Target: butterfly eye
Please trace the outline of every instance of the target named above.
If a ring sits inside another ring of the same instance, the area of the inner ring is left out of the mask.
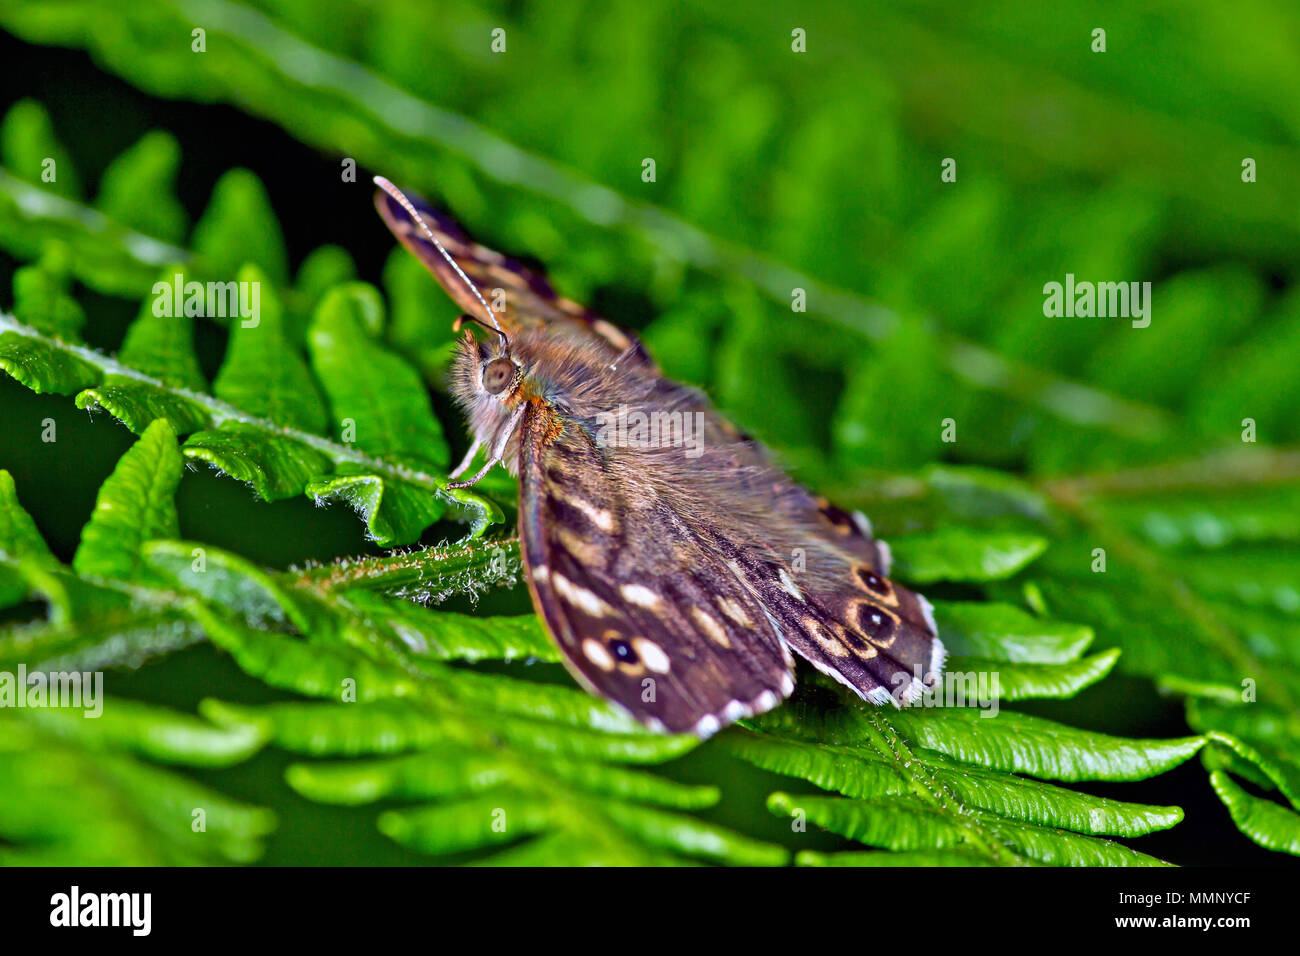
[[[514,378],[516,367],[510,359],[504,357],[495,359],[483,367],[482,380],[484,388],[491,394],[499,394]]]

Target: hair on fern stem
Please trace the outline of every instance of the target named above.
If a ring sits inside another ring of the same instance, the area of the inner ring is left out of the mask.
[[[483,309],[488,322],[467,314],[457,320],[457,332],[462,319],[473,321],[494,332],[501,337],[505,354],[509,354],[509,339],[501,327],[494,312],[490,308],[474,283],[449,253],[404,193],[383,176],[375,176],[373,180],[375,184],[403,207],[406,212],[435,246],[440,254],[472,293]]]

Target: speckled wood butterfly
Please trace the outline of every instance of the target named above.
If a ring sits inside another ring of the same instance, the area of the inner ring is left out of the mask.
[[[792,651],[874,704],[910,702],[938,677],[945,656],[927,600],[889,581],[889,552],[862,515],[845,513],[787,478],[760,444],[725,421],[699,391],[666,379],[634,335],[555,293],[547,281],[521,264],[476,244],[451,220],[377,177],[376,207],[396,237],[429,268],[471,321],[490,333],[483,342],[465,328],[454,364],[453,395],[468,415],[475,442],[453,478],[467,470],[479,447],[487,448],[487,464],[459,486],[470,486],[500,462],[519,478],[519,533],[530,592],[571,673],[588,690],[609,699],[654,729],[707,736],[733,721],[772,709],[794,690]]]

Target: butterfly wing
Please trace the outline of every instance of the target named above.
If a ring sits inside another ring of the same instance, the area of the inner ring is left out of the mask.
[[[746,713],[766,711],[791,691],[789,649],[875,704],[913,700],[941,670],[945,654],[927,601],[889,580],[889,551],[860,516],[843,512],[794,483],[772,464],[764,448],[722,419],[702,395],[663,379],[632,333],[557,295],[546,280],[518,262],[475,243],[449,218],[411,196],[422,218],[495,308],[504,292],[500,321],[509,333],[533,329],[601,352],[654,384],[645,412],[667,407],[702,418],[706,452],[701,460],[684,462],[680,455],[654,455],[611,462],[609,449],[596,447],[587,431],[549,406],[532,407],[525,417],[520,448],[520,531],[535,604],[559,644],[571,672],[587,688],[613,700],[650,725],[706,733]],[[477,312],[478,302],[402,207],[381,190],[375,204],[397,238],[426,265],[463,310]],[[651,523],[632,516],[644,511],[656,515]],[[657,483],[627,479],[655,475]]]
[[[547,406],[534,404],[524,415],[520,443],[520,535],[533,600],[558,644],[571,673],[589,690],[612,700],[651,727],[706,736],[734,720],[771,709],[793,690],[792,660],[765,609],[684,516],[658,495],[649,500],[645,486],[623,480],[585,429]]]
[[[474,242],[452,218],[432,208],[416,195],[407,194],[422,219],[484,296],[507,334],[513,336],[522,329],[545,328],[558,336],[567,336],[607,349],[611,358],[631,353],[647,365],[650,361],[635,336],[582,306],[557,295],[547,279],[515,260]],[[434,274],[447,293],[466,312],[481,316],[482,306],[401,204],[381,189],[375,195],[376,207],[384,221],[403,245]]]
[[[902,704],[916,700],[940,675],[946,656],[928,600],[888,579],[890,556],[886,543],[873,538],[869,524],[861,514],[848,514],[787,479],[775,496],[781,512],[771,537],[777,540],[791,528],[797,529],[793,539],[806,542],[791,547],[792,558],[751,569],[749,580],[780,622],[782,636],[792,649],[818,669],[874,703]]]
[[[946,656],[928,601],[888,579],[890,556],[886,543],[875,539],[864,516],[847,513],[810,493],[775,466],[763,446],[729,427],[697,394],[693,406],[705,418],[703,456],[688,464],[678,455],[659,455],[653,467],[675,491],[694,488],[696,498],[686,510],[709,517],[701,524],[711,546],[766,611],[786,644],[812,665],[875,704],[913,702],[940,675]]]

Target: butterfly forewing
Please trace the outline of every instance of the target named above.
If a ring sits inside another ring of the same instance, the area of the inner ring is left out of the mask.
[[[580,424],[541,407],[525,414],[520,452],[520,531],[527,572],[536,604],[576,677],[588,688],[616,702],[646,724],[674,732],[689,731],[705,735],[741,717],[770,709],[793,690],[790,657],[762,606],[724,563],[663,500],[645,501],[642,490],[610,474],[603,454]]]

